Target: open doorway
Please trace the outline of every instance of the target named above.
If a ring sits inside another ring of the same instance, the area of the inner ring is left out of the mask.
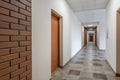
[[[98,39],[97,34],[98,36],[97,31],[97,26],[92,26],[94,27],[84,27],[84,46],[86,46],[88,42],[92,42],[95,43],[96,47],[97,45],[97,37]]]
[[[62,49],[63,48],[62,45],[63,41],[61,40],[63,40],[62,35],[63,31],[62,33],[63,29],[62,31],[62,16],[57,13],[56,11],[52,10],[51,11],[51,72],[52,74],[56,71],[58,67],[60,67],[63,63],[62,64],[63,61],[62,52],[63,54]]]

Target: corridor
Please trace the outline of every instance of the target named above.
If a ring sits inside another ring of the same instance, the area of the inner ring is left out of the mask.
[[[66,65],[65,66],[62,70],[60,67],[54,75],[53,75],[51,80],[120,80],[120,77],[119,79],[115,77],[115,75],[111,68],[107,62],[104,57],[105,55],[105,51],[101,51],[97,49],[97,47],[93,44],[95,43],[91,43],[89,42],[86,47],[85,47],[80,51],[78,53],[73,59],[72,57],[72,60]]]

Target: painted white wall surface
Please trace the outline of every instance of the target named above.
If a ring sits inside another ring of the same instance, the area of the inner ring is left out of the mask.
[[[81,48],[81,24],[72,10],[66,2],[65,0],[33,0],[32,3],[32,22],[33,20],[32,27],[32,61],[32,71],[33,77],[32,75],[33,80],[49,80],[51,76],[51,9],[53,9],[57,12],[62,16],[63,16],[63,65],[67,63],[66,62],[70,60],[71,57],[75,55],[77,51]]]
[[[99,48],[100,41],[98,40],[100,40],[99,37],[99,32],[100,34],[99,30],[99,26],[97,26],[97,47]]]
[[[71,57],[73,57],[82,47],[82,39],[81,41],[82,36],[81,32],[82,30],[81,25],[77,19],[76,21],[76,25],[75,23],[72,27],[72,31],[70,32],[72,32],[71,36],[72,34],[71,39]]]
[[[82,36],[82,39],[81,37],[82,43],[81,42],[82,45],[82,49],[84,46],[84,26],[82,26],[82,34],[81,32]]]
[[[120,7],[120,0],[110,0],[110,1],[106,9],[107,9],[107,23],[106,21],[107,25],[107,27],[108,31],[107,29],[108,33],[107,46],[106,54],[106,57],[108,61],[116,73],[116,12]]]
[[[99,23],[99,34],[98,32],[99,36],[99,47],[98,45],[99,49],[104,50],[106,49],[106,26],[105,22],[106,18],[106,13],[105,9],[101,9],[99,10],[94,10],[88,11],[76,12],[76,14],[83,25],[84,24],[97,24],[98,25]]]

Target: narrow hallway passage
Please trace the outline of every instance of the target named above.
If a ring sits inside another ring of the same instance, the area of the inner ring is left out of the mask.
[[[59,68],[55,74],[53,75],[51,80],[120,80],[120,77],[119,79],[115,77],[115,75],[111,68],[107,62],[104,57],[105,53],[105,51],[101,51],[97,49],[97,47],[93,44],[95,43],[88,43],[86,47],[85,47],[79,52],[78,53],[63,69]]]

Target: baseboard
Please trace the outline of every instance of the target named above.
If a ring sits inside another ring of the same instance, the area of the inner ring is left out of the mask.
[[[116,73],[106,58],[105,60],[111,68],[114,73],[115,75]]]
[[[107,50],[101,49],[98,50],[101,51],[105,51]]]
[[[64,68],[64,66],[66,66],[72,59],[72,58],[63,66],[60,66],[60,68]]]
[[[71,60],[77,56],[82,49],[82,48],[70,59],[65,65],[61,66],[60,67],[60,68],[64,68],[64,66],[66,66]]]
[[[120,73],[116,73],[116,77],[120,77]]]
[[[107,59],[106,60],[106,61],[109,65],[116,76],[116,77],[120,77],[120,73],[116,73],[109,63]]]

